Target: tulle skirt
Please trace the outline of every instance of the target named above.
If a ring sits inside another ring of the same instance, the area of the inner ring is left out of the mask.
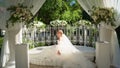
[[[81,52],[78,52],[74,53],[76,52],[72,53],[72,52],[67,54],[65,51],[65,53],[61,53],[61,55],[59,55],[57,54],[57,50],[56,46],[51,46],[53,47],[46,48],[39,53],[32,55],[30,55],[30,62],[31,64],[42,65],[58,66],[62,66],[64,68],[95,68],[95,64],[90,61],[81,54]]]

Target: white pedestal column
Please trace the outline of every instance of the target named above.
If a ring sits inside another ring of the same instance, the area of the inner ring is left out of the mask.
[[[105,42],[107,43],[103,42],[96,42],[96,63],[98,68],[110,68],[110,43]]]
[[[15,52],[15,56],[16,68],[29,68],[29,64],[28,51],[29,48],[27,44],[20,44],[16,45],[15,49],[16,47]]]
[[[22,42],[22,23],[18,23],[13,26],[10,26],[8,30],[8,39],[9,43],[10,55],[10,60],[8,61],[14,61],[15,59],[15,45],[17,44],[21,44]]]

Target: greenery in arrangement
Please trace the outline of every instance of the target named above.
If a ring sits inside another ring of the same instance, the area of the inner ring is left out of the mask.
[[[38,13],[38,15],[37,15],[40,20],[47,24],[50,24],[50,21],[57,20],[55,19],[64,20],[71,24],[72,23],[76,22],[76,21],[81,19],[82,17],[82,11],[80,6],[77,1],[78,0],[46,0],[46,1],[43,5]]]
[[[30,9],[34,6],[28,7],[24,5],[19,3],[18,5],[14,5],[7,8],[7,11],[10,11],[10,17],[7,21],[7,26],[8,28],[8,24],[11,23],[14,25],[14,23],[18,23],[25,22],[23,23],[27,24],[31,21],[30,20],[33,16],[33,15],[30,10]]]
[[[115,12],[114,14],[114,9],[112,8],[106,8],[94,7],[93,5],[93,10],[91,12],[91,16],[93,19],[95,24],[99,24],[102,20],[103,21],[107,24],[111,24],[109,25],[115,26],[114,22],[115,20],[114,16]]]
[[[52,26],[63,26],[67,25],[67,22],[64,20],[53,20],[55,21],[51,21],[50,24]]]

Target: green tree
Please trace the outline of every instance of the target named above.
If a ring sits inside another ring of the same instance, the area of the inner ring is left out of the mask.
[[[47,24],[51,23],[50,22],[50,21],[58,19],[65,20],[69,23],[73,23],[81,19],[82,17],[82,10],[80,6],[77,2],[76,0],[46,0],[46,1],[43,5],[39,11],[37,17],[38,15],[38,19],[46,23]]]

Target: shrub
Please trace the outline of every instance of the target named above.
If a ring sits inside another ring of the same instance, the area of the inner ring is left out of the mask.
[[[45,42],[37,42],[35,45],[35,47],[44,46],[45,46]]]
[[[3,41],[3,37],[0,37],[0,50],[2,47]]]

